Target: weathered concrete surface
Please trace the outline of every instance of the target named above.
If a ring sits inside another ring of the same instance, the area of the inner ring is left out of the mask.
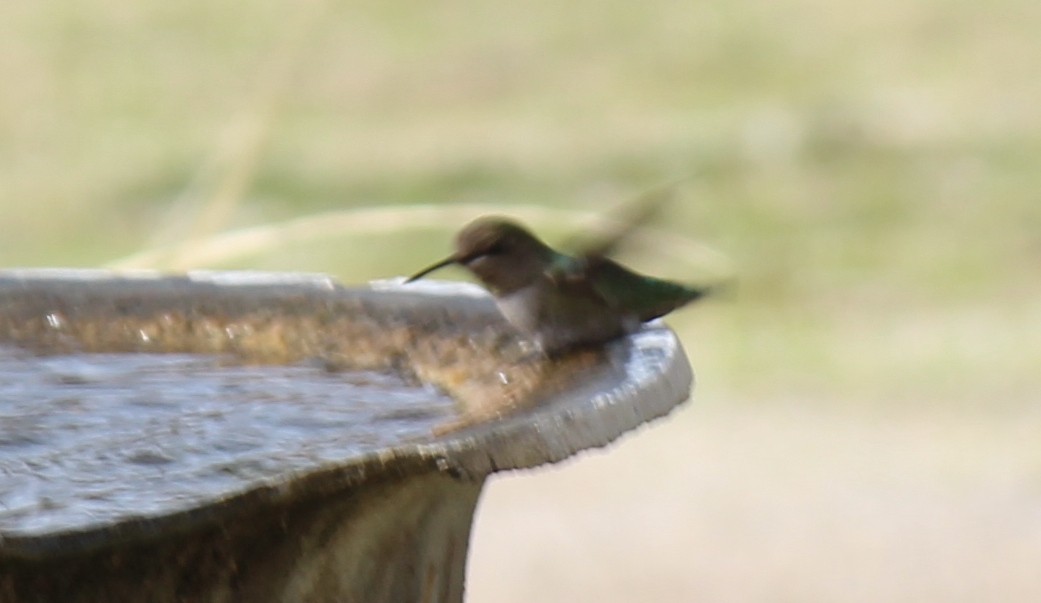
[[[473,511],[483,482],[470,482],[435,473],[395,480],[282,505],[264,505],[185,532],[173,532],[129,545],[104,547],[85,554],[53,554],[44,559],[16,559],[0,557],[0,601],[91,603],[131,602],[184,603],[282,602],[286,603],[461,602],[466,555]]]

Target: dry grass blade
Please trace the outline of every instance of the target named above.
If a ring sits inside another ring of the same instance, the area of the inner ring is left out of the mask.
[[[166,267],[181,270],[215,264],[276,249],[288,244],[353,234],[393,233],[419,227],[452,229],[477,216],[496,213],[509,215],[528,224],[541,225],[587,222],[591,217],[590,212],[531,205],[456,204],[452,205],[421,205],[390,207],[362,207],[309,215],[279,223],[263,225],[226,232],[201,240],[191,240],[180,244],[143,251],[108,263],[109,268],[128,269]],[[679,235],[658,230],[642,229],[635,235],[656,252],[700,268],[714,275],[730,275],[733,271],[730,260],[717,251]],[[174,258],[176,262],[164,263],[168,258]]]
[[[311,0],[294,14],[295,18],[286,26],[283,37],[271,51],[257,78],[256,89],[244,96],[238,112],[230,118],[228,124],[221,133],[212,153],[198,169],[191,181],[167,210],[163,227],[154,239],[161,246],[173,249],[169,244],[178,240],[205,240],[224,227],[244,199],[253,181],[270,133],[290,90],[294,75],[305,56],[308,42],[328,3],[318,0]],[[185,262],[175,255],[167,261],[172,267]]]

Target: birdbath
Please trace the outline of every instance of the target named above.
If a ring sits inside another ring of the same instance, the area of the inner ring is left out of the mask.
[[[599,349],[574,352],[551,360],[525,347],[503,322],[490,298],[475,286],[385,283],[348,289],[321,275],[198,272],[185,276],[81,270],[0,270],[0,601],[122,602],[462,601],[466,555],[474,508],[485,480],[493,472],[557,462],[583,449],[605,445],[626,431],[665,414],[687,398],[693,379],[687,360],[673,333],[658,323]]]

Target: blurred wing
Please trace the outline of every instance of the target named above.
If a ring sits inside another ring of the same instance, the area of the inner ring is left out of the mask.
[[[576,243],[579,250],[576,256],[559,255],[546,271],[546,275],[552,284],[567,295],[585,298],[619,313],[635,315],[643,322],[662,316],[677,308],[708,294],[711,288],[698,288],[638,274],[609,259],[635,230],[640,228],[660,212],[663,206],[676,196],[678,181],[648,191],[639,197],[612,210],[611,228],[596,234],[595,238],[586,237],[584,243]],[[573,239],[571,247],[576,246]]]
[[[580,257],[613,256],[634,231],[643,226],[657,215],[665,204],[676,196],[677,183],[671,183],[651,190],[630,201],[607,211],[609,225],[606,229],[598,230],[589,235],[573,238],[563,246],[574,251]]]

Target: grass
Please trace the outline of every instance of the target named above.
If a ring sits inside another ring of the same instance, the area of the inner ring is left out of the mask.
[[[691,464],[671,466],[671,479],[696,481],[711,461],[734,470],[717,498],[692,504],[741,504],[747,484],[763,477],[755,466],[733,463],[747,442],[732,442],[697,427],[698,419],[724,430],[731,416],[818,415],[821,430],[866,421],[842,441],[837,459],[922,438],[948,453],[969,445],[985,460],[965,471],[986,483],[1007,459],[984,426],[978,439],[930,431],[922,415],[958,424],[1037,427],[1037,366],[1041,365],[1041,4],[1020,1],[685,3],[186,3],[87,1],[68,6],[35,2],[0,8],[0,266],[103,265],[122,261],[180,269],[218,266],[331,272],[347,283],[408,273],[444,253],[465,208],[541,207],[566,218],[537,222],[548,239],[564,240],[581,217],[677,177],[688,178],[661,229],[730,255],[740,280],[734,295],[673,318],[700,376],[699,403],[714,410],[678,423],[687,438],[708,438]],[[813,568],[829,567],[826,545],[803,541],[786,527],[809,507],[842,519],[843,493],[931,500],[912,484],[948,487],[926,462],[891,470],[903,486],[838,482],[836,495],[786,507],[759,500],[744,514],[769,516],[780,527],[770,537],[799,570],[782,572],[782,555],[749,556],[749,573],[762,570],[795,600],[859,600],[812,583]],[[1006,474],[1010,506],[954,496],[942,504],[1020,509],[1025,538],[992,545],[1041,553],[1024,500],[1037,502],[1041,458],[1028,455]],[[654,274],[693,279],[718,267],[677,247],[642,247],[624,258]],[[887,532],[867,563],[882,576],[929,505],[902,514],[887,502],[879,517],[893,516],[906,534]],[[1041,586],[1018,570],[988,566],[994,599],[1033,601]],[[903,600],[951,600],[941,572],[925,569]],[[696,547],[715,515],[698,507],[668,515],[691,529],[676,546]],[[796,456],[825,492],[843,465]],[[783,420],[764,439],[780,449],[813,436]],[[634,528],[619,537],[639,543],[641,499],[618,511]],[[740,593],[739,577],[723,567],[705,588]],[[618,458],[660,463],[657,447],[619,448]],[[928,546],[968,552],[974,544],[925,538]],[[691,586],[681,569],[664,570],[660,582]],[[870,536],[852,524],[836,527],[848,540]],[[968,572],[971,553],[945,558]],[[525,486],[547,496],[555,479]],[[541,574],[518,562],[519,581]],[[519,514],[490,520],[507,531]],[[689,588],[659,600],[688,600]]]

